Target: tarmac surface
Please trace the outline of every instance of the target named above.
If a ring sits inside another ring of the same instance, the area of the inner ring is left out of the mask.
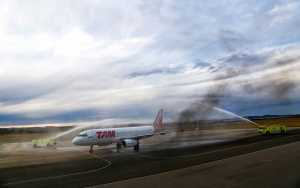
[[[136,153],[128,149],[123,150],[121,153],[116,153],[110,148],[96,150],[95,154],[91,155],[87,155],[87,148],[68,152],[67,148],[54,150],[51,152],[43,152],[43,150],[36,150],[33,156],[39,156],[38,161],[44,161],[41,163],[32,163],[30,159],[23,160],[24,156],[19,153],[16,154],[16,160],[13,159],[10,154],[0,160],[0,179],[3,187],[84,187],[107,184],[108,183],[157,174],[220,160],[265,149],[294,142],[300,141],[300,130],[294,130],[285,135],[275,135],[270,137],[259,135],[250,130],[248,134],[238,137],[234,136],[229,139],[225,139],[225,137],[212,136],[213,140],[201,144],[205,139],[198,140],[197,135],[191,136],[189,135],[180,137],[175,140],[169,140],[167,144],[142,145],[141,152]],[[64,160],[52,160],[54,155],[58,158],[64,158]],[[7,163],[8,157],[13,163]],[[289,166],[294,167],[291,161]],[[1,163],[1,160],[6,162]],[[16,163],[17,165],[10,165]]]
[[[300,141],[288,144],[282,145],[251,153],[241,155],[221,160],[206,163],[199,165],[152,175],[115,182],[96,186],[92,186],[92,188],[129,188],[136,187],[151,188],[158,187],[171,188],[175,187],[204,188],[218,187],[227,188],[240,188],[238,187],[249,188],[296,188],[300,188],[300,165],[299,161],[300,157]]]

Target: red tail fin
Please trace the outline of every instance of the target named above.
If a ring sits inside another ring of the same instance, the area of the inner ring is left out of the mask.
[[[154,128],[155,130],[159,130],[164,128],[163,123],[163,109],[160,109],[158,112],[154,122],[153,123]]]

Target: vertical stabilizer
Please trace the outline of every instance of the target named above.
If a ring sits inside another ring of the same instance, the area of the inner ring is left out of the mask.
[[[163,121],[163,109],[160,109],[158,112],[154,122],[153,123],[154,129],[156,130],[160,130],[164,128]]]

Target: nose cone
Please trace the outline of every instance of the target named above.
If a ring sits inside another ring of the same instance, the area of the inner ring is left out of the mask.
[[[80,145],[81,143],[81,139],[77,137],[75,137],[74,139],[73,137],[72,143],[75,145]]]

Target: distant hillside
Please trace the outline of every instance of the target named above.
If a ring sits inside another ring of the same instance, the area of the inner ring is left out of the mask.
[[[9,128],[11,127],[4,127],[4,128],[0,126],[0,134],[18,133],[53,133],[66,131],[74,127],[75,126],[57,126],[33,127],[16,127],[16,126]]]
[[[245,116],[245,118],[252,120],[268,119],[272,119],[287,118],[299,118],[300,116],[300,114],[296,114],[292,115],[271,115],[255,116]]]

